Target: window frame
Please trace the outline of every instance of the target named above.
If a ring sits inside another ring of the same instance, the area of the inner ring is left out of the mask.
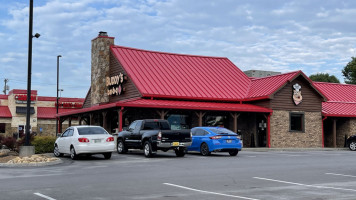
[[[305,113],[303,112],[289,112],[289,132],[294,132],[305,133]],[[301,124],[302,128],[301,126],[301,130],[292,130],[292,117],[297,116],[297,115],[301,116],[302,119],[300,120],[302,121]]]

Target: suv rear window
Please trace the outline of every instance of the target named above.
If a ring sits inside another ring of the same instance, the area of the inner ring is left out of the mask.
[[[108,134],[104,128],[100,127],[81,127],[76,129],[78,129],[79,136],[80,135],[93,135]]]
[[[168,123],[152,122],[146,122],[145,121],[143,130],[170,130],[170,127]]]

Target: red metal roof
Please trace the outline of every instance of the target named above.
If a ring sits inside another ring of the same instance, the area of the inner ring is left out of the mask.
[[[83,98],[74,98],[60,97],[59,102],[78,102],[83,103],[85,99]],[[38,96],[37,99],[39,101],[51,101],[55,102],[56,101],[56,97],[50,97],[42,96]]]
[[[27,90],[18,89],[14,89],[10,91],[9,94],[9,95],[14,94],[27,94]],[[31,90],[31,95],[37,95],[37,90]]]
[[[144,97],[156,97],[197,100],[236,101],[244,99],[248,91],[249,87],[250,79],[227,58],[177,54],[144,50],[131,48],[120,46],[111,46],[111,50],[114,55],[122,65],[128,76],[134,83],[140,92]]]
[[[251,83],[249,92],[247,98],[247,99],[268,98],[286,84],[287,82],[292,80],[302,73],[301,71],[297,71],[293,72],[277,75],[260,78],[255,78],[251,79]]]
[[[356,103],[354,102],[345,103],[339,102],[323,102],[322,105],[322,112],[324,116],[343,117],[356,117]]]
[[[356,85],[345,84],[333,83],[318,82],[314,82],[314,84],[319,90],[323,92],[328,99],[329,102],[356,102]]]
[[[6,99],[7,100],[8,99],[8,95],[2,94],[0,94],[0,99]]]
[[[54,107],[37,107],[37,118],[40,119],[55,119],[56,115],[56,108]],[[58,111],[59,114],[67,113],[73,111],[73,109],[67,109],[59,108]],[[74,109],[77,110],[82,110],[80,109]]]
[[[0,118],[12,118],[12,115],[8,107],[9,106],[0,106]]]

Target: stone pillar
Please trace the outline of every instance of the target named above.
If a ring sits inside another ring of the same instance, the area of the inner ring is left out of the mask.
[[[114,44],[114,37],[108,37],[107,32],[99,32],[99,36],[92,40],[91,59],[91,103],[92,105],[109,102],[109,97],[106,92],[107,92],[106,85],[106,77],[109,76],[110,56],[110,46]]]

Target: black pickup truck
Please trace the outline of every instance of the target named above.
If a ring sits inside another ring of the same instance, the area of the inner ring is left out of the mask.
[[[150,119],[146,119],[144,120],[137,120],[131,123],[127,130],[118,133],[117,144],[117,150],[119,154],[127,153],[128,149],[143,149],[145,157],[151,157],[158,151],[156,150],[161,150],[165,152],[171,149],[175,151],[177,157],[184,157],[187,147],[191,145],[192,141],[192,136],[190,130],[171,130],[168,120]]]

